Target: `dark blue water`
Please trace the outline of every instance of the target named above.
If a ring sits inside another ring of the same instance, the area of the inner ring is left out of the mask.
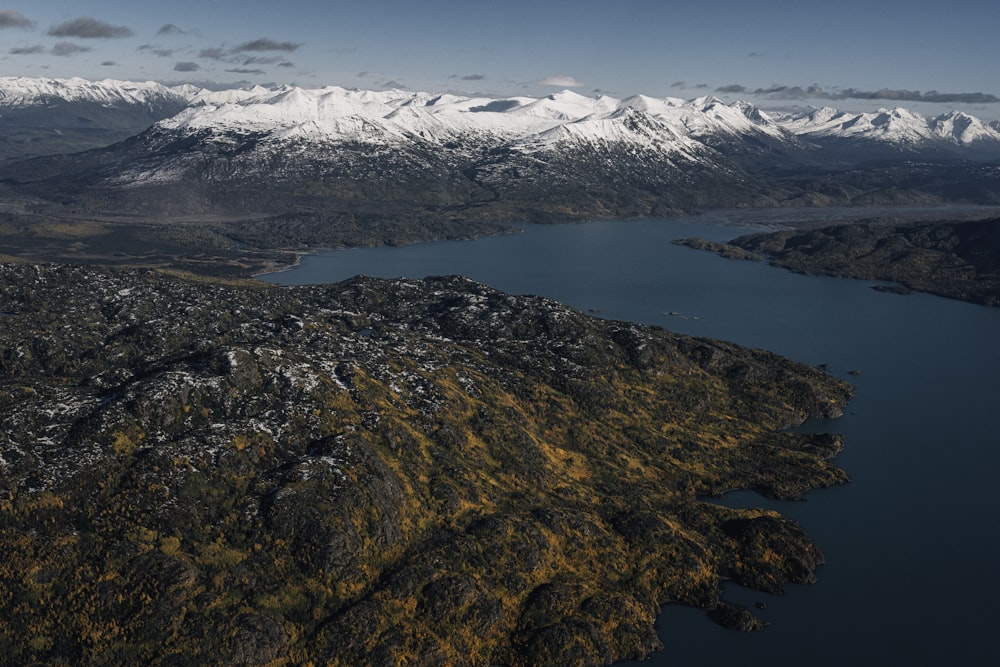
[[[666,650],[644,665],[1000,665],[1000,648],[993,636],[1000,613],[1000,497],[995,489],[1000,472],[1000,443],[995,412],[1000,408],[1000,310],[924,295],[901,296],[876,292],[864,281],[801,276],[760,263],[729,260],[670,244],[671,239],[690,236],[724,240],[748,231],[717,216],[707,223],[704,219],[653,220],[526,228],[522,234],[467,242],[444,242],[405,247],[337,251],[305,258],[300,267],[265,279],[286,284],[336,281],[359,273],[387,277],[461,273],[511,293],[542,294],[605,317],[660,325],[678,332],[715,337],[772,350],[810,364],[828,363],[831,372],[855,382],[858,393],[844,418],[812,427],[845,433],[848,449],[837,459],[854,480],[847,486],[815,492],[803,503],[772,503],[752,493],[731,494],[724,501],[744,506],[769,506],[800,522],[827,556],[815,586],[790,586],[785,596],[773,597],[731,586],[725,596],[741,604],[767,603],[760,615],[772,623],[765,632],[745,635],[722,630],[696,610],[667,605],[659,621]]]

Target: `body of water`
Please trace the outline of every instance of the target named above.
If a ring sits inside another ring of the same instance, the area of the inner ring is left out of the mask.
[[[400,248],[351,249],[305,257],[299,267],[264,279],[281,284],[331,283],[360,273],[384,277],[462,274],[510,293],[545,295],[599,316],[658,325],[682,333],[720,338],[771,350],[808,364],[821,364],[857,385],[857,395],[843,419],[809,426],[846,435],[846,450],[837,460],[852,475],[852,484],[811,494],[805,503],[774,503],[748,492],[729,495],[723,502],[773,508],[801,523],[827,557],[814,586],[790,586],[784,596],[774,597],[730,586],[725,597],[744,604],[767,603],[760,615],[772,624],[766,631],[747,635],[722,630],[699,611],[668,605],[659,619],[666,650],[643,665],[964,665],[1000,665],[1000,648],[993,636],[1000,590],[994,571],[1000,561],[1000,504],[995,486],[1000,466],[996,412],[1000,405],[1000,310],[919,294],[903,296],[872,291],[869,282],[798,275],[757,262],[730,260],[671,244],[672,239],[693,236],[722,241],[789,218],[789,211],[753,212],[754,230],[736,213],[689,218],[526,227],[522,234],[463,242],[436,242]]]

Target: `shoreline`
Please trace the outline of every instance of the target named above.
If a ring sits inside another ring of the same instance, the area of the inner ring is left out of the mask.
[[[36,232],[32,226],[6,229],[0,239],[0,255],[23,261],[66,263],[79,265],[156,266],[187,271],[208,277],[253,279],[298,268],[304,256],[343,249],[409,245],[446,240],[470,240],[516,233],[525,225],[580,224],[608,220],[660,219],[661,215],[624,217],[609,216],[569,218],[556,221],[475,223],[461,231],[453,228],[439,235],[428,235],[404,241],[382,230],[366,243],[340,243],[290,248],[253,248],[242,241],[224,248],[199,243],[198,239],[211,237],[213,220],[203,224],[186,221],[179,227],[190,232],[182,237],[177,236],[177,227],[168,221],[120,221],[112,227],[103,219],[88,232],[90,223],[83,219],[67,219],[61,234],[53,233],[45,226]],[[897,222],[941,219],[968,220],[1000,215],[1000,207],[974,204],[942,204],[931,206],[797,207],[740,207],[706,208],[663,218],[667,219],[687,215],[723,226],[755,226],[763,230],[811,229],[871,219]]]

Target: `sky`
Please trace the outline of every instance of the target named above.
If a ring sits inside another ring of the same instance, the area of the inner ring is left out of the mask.
[[[586,95],[600,94],[690,98],[713,94],[727,101],[743,99],[774,109],[827,105],[854,111],[900,106],[927,113],[942,113],[955,107],[986,119],[1000,119],[1000,5],[994,0],[956,0],[922,3],[905,0],[807,2],[776,0],[741,1],[601,0],[463,0],[281,0],[171,0],[167,2],[112,0],[0,2],[0,76],[84,77],[200,84],[290,84],[308,87],[390,88],[496,96],[543,95],[567,88]]]

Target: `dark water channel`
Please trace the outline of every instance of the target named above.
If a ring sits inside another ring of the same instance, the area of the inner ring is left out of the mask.
[[[809,364],[828,364],[830,372],[855,382],[858,392],[845,418],[811,427],[845,434],[847,447],[838,460],[854,480],[847,486],[814,492],[805,503],[774,503],[748,492],[730,494],[723,502],[746,506],[768,506],[800,522],[827,556],[815,586],[791,586],[784,596],[773,597],[731,585],[725,596],[746,605],[767,603],[760,615],[772,624],[765,632],[745,635],[722,630],[697,611],[675,606],[665,607],[659,623],[666,650],[645,665],[1000,665],[1000,648],[993,633],[1000,618],[1000,498],[996,489],[1000,468],[1000,442],[996,417],[1000,404],[1000,310],[924,295],[903,296],[872,291],[868,282],[797,275],[762,263],[729,260],[670,244],[672,239],[690,236],[724,240],[748,231],[746,217],[720,213],[696,218],[593,223],[569,226],[528,226],[522,234],[464,242],[438,242],[406,247],[335,251],[305,258],[298,268],[264,278],[282,284],[333,282],[361,273],[384,277],[462,274],[511,293],[541,294],[604,317],[659,325],[681,333],[709,336],[769,349]],[[755,212],[754,225],[786,221],[790,212]]]

